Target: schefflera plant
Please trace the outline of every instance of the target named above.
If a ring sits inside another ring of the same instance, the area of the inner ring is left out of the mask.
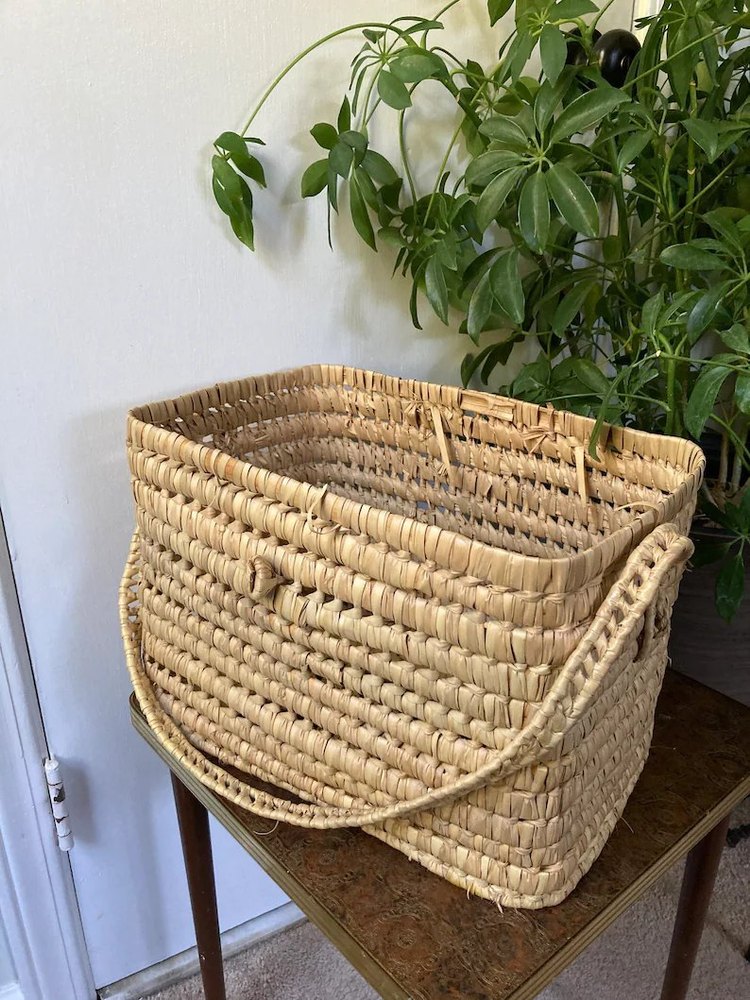
[[[411,320],[420,328],[420,300],[472,342],[460,370],[465,385],[475,380],[510,395],[594,416],[598,423],[589,448],[594,456],[605,420],[700,438],[711,427],[722,439],[717,474],[706,490],[704,509],[725,534],[700,557],[719,560],[716,607],[728,619],[736,612],[743,593],[750,521],[748,428],[750,424],[750,267],[750,49],[742,44],[742,30],[749,27],[748,0],[666,0],[658,13],[641,21],[642,49],[627,32],[599,33],[599,21],[611,2],[599,8],[590,0],[488,0],[488,22],[493,25],[514,6],[515,29],[498,39],[498,59],[491,67],[453,54],[443,41],[445,15],[462,0],[452,0],[430,18],[416,16],[347,26],[314,42],[273,79],[242,132],[220,135],[213,160],[213,191],[239,240],[253,248],[253,187],[266,185],[255,137],[249,132],[273,90],[302,59],[340,34],[359,34],[349,86],[333,122],[316,123],[310,131],[321,152],[301,175],[301,194],[326,198],[329,218],[339,212],[345,187],[353,227],[368,247],[394,254],[394,270],[409,278]],[[434,100],[424,82],[442,87],[456,104],[455,121],[446,127],[444,153],[432,163],[413,162],[406,137],[411,115],[420,99]],[[370,144],[374,116],[389,116],[398,139],[399,161],[391,162]],[[531,340],[538,353],[508,385],[502,374],[516,347]],[[414,178],[427,174],[432,167],[433,183],[423,190]]]

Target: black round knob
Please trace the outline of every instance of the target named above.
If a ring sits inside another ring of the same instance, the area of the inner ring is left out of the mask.
[[[589,61],[589,56],[582,42],[581,32],[579,27],[565,33],[567,49],[566,64],[573,65],[578,67],[588,65]],[[592,34],[592,42],[597,42],[601,37],[601,33],[595,28]]]
[[[610,85],[619,88],[624,85],[631,66],[641,48],[640,44],[634,35],[623,29],[613,29],[603,34],[595,43],[593,47],[593,55],[600,69],[601,75]]]

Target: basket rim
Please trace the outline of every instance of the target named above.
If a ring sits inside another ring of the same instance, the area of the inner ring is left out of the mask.
[[[569,438],[582,437],[587,440],[597,421],[567,411],[484,392],[384,374],[351,366],[311,364],[238,380],[230,380],[172,398],[133,407],[128,411],[128,446],[136,438],[157,436],[158,444],[174,458],[189,461],[203,471],[313,515],[385,542],[385,531],[373,531],[374,523],[385,517],[393,535],[397,534],[402,548],[419,560],[431,559],[439,539],[460,540],[466,550],[464,574],[497,583],[511,571],[521,578],[532,572],[537,591],[546,592],[550,585],[564,591],[579,589],[582,583],[604,572],[659,524],[672,519],[698,491],[705,470],[705,456],[698,445],[688,440],[636,429],[605,425],[608,442],[619,441],[618,451],[638,454],[647,461],[666,461],[653,453],[669,454],[670,448],[682,453],[684,464],[665,463],[685,476],[683,482],[657,503],[588,548],[555,557],[529,555],[497,547],[454,530],[425,523],[416,518],[329,493],[324,496],[325,517],[321,508],[321,487],[257,465],[158,424],[183,415],[204,413],[211,405],[225,406],[246,398],[245,389],[260,394],[264,385],[268,390],[292,386],[317,385],[339,387],[360,382],[372,392],[383,383],[388,393],[406,400],[446,405],[493,418],[495,412],[512,410],[526,424],[543,419],[551,423],[551,430]]]

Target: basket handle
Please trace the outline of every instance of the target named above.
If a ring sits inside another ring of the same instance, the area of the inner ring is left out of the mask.
[[[657,526],[634,550],[578,646],[568,658],[555,683],[527,726],[486,765],[449,785],[434,789],[416,798],[354,811],[339,807],[292,802],[248,785],[235,799],[240,806],[259,816],[310,828],[367,827],[445,805],[530,762],[534,758],[553,750],[566,733],[566,717],[580,718],[588,708],[602,680],[644,618],[667,572],[686,562],[694,550],[691,541],[672,523]],[[139,545],[137,531],[120,591],[121,620],[128,664],[136,693],[147,720],[165,746],[195,770],[203,782],[226,794],[228,777],[221,767],[205,759],[199,768],[188,761],[196,751],[145,685],[140,660],[140,625],[133,613],[134,583],[138,573]]]

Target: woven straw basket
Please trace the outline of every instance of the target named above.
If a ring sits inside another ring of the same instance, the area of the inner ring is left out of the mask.
[[[441,877],[502,905],[534,908],[561,902],[591,865],[614,827],[645,762],[667,654],[670,615],[683,565],[693,549],[687,537],[703,469],[702,453],[690,442],[623,429],[608,429],[595,459],[588,454],[591,420],[514,400],[337,366],[319,365],[225,384],[130,412],[128,446],[138,526],[121,590],[122,631],[133,685],[146,718],[164,745],[208,787],[258,815],[314,828],[361,826]],[[253,785],[250,775],[279,787],[279,796]]]

